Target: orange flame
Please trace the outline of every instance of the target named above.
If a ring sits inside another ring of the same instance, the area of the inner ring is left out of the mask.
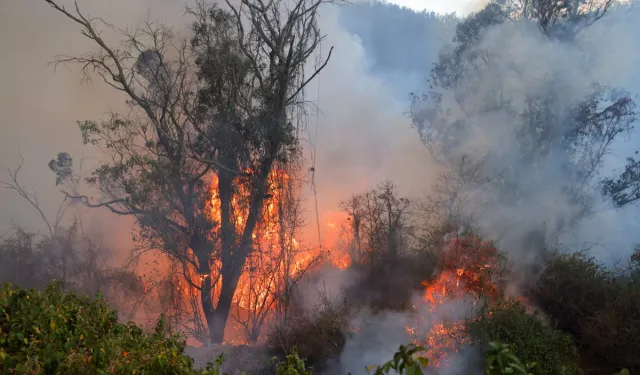
[[[436,279],[431,282],[425,281],[421,284],[425,287],[424,298],[428,311],[433,312],[440,305],[452,299],[466,295],[496,297],[498,288],[491,281],[491,271],[497,267],[497,250],[493,244],[473,234],[463,238],[456,238],[448,242],[440,255],[442,270]],[[426,334],[422,335],[416,327],[406,327],[408,333],[413,337],[416,344],[424,345],[428,348],[427,355],[431,362],[436,367],[446,364],[450,353],[457,352],[461,346],[470,343],[470,338],[466,332],[465,321],[456,321],[450,322],[444,321],[432,325]]]

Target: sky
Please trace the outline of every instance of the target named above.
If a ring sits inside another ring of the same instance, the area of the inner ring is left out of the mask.
[[[486,3],[486,0],[391,0],[390,2],[402,6],[404,6],[417,11],[421,11],[425,10],[443,14],[456,13],[461,16],[465,16],[469,13],[474,11]]]

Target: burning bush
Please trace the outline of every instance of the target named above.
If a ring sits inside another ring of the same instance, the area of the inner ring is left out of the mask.
[[[500,294],[499,289],[494,281],[501,276],[502,268],[501,262],[502,256],[493,242],[484,239],[475,232],[471,231],[462,236],[457,235],[450,239],[446,244],[439,258],[439,264],[442,270],[447,271],[455,272],[457,286],[461,284],[466,292],[474,294],[478,296],[496,297]]]
[[[529,313],[523,305],[516,301],[504,301],[484,310],[478,318],[468,324],[473,340],[477,344],[483,345],[492,340],[496,340],[509,344],[514,354],[527,363],[535,362],[536,366],[534,371],[537,375],[576,374],[581,374],[582,372],[578,364],[578,353],[570,335],[561,332],[545,324],[537,312]]]
[[[640,359],[637,354],[640,350],[640,289],[634,280],[632,272],[609,270],[581,253],[569,255],[557,254],[552,256],[545,270],[532,290],[531,295],[544,311],[558,321],[559,328],[575,335],[579,345],[590,358],[609,370],[617,370],[625,366],[633,372],[640,371]]]

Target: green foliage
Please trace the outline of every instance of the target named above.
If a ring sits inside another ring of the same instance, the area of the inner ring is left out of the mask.
[[[560,329],[573,333],[580,333],[580,324],[605,306],[610,296],[616,292],[613,274],[581,252],[569,255],[556,253],[551,257],[537,283],[532,291],[532,295],[538,304],[548,314],[555,318]]]
[[[304,359],[301,359],[298,355],[296,348],[293,348],[289,354],[285,358],[285,360],[279,363],[276,368],[276,375],[312,375],[312,369],[307,369]]]
[[[417,346],[413,344],[409,344],[408,346],[401,345],[398,350],[394,355],[393,359],[380,366],[375,367],[374,375],[381,375],[393,373],[412,375],[423,375],[423,369],[425,369],[429,362],[427,358],[417,354],[426,350],[421,346]],[[366,371],[370,374],[374,366],[369,366]]]
[[[549,326],[542,321],[538,313],[529,313],[523,305],[516,301],[505,301],[485,310],[476,321],[468,323],[474,342],[480,344],[495,340],[508,344],[510,351],[526,363],[537,363],[536,370],[536,375],[577,374],[582,374],[578,364],[578,353],[570,335],[561,332]],[[492,345],[491,350],[496,350]]]
[[[59,152],[56,159],[52,159],[47,166],[56,174],[56,185],[59,185],[72,176],[73,172],[73,161],[69,154],[65,152]]]
[[[489,348],[485,357],[485,375],[503,375],[507,374],[520,375],[532,375],[530,371],[535,367],[535,363],[529,363],[525,365],[510,350],[508,345],[493,341],[489,343]]]
[[[532,290],[532,296],[540,307],[558,322],[558,327],[574,334],[582,351],[605,367],[616,370],[624,367],[628,368],[634,373],[640,371],[640,358],[637,354],[640,350],[640,288],[635,277],[636,267],[629,272],[615,272],[607,269],[593,260],[580,253],[570,255],[556,254],[547,263],[545,270]]]
[[[101,296],[92,299],[64,291],[59,284],[53,284],[41,291],[24,289],[5,283],[0,290],[0,367],[3,373],[37,374],[216,374],[213,364],[208,370],[193,371],[193,360],[183,354],[185,341],[168,331],[164,318],[159,320],[153,333],[146,333],[133,323],[125,324],[119,323],[116,311],[108,307]]]
[[[93,299],[64,291],[59,284],[53,284],[41,291],[24,289],[5,283],[0,290],[0,368],[3,374],[131,374],[224,375],[220,369],[225,357],[221,356],[201,370],[194,370],[192,359],[183,354],[185,342],[181,337],[170,332],[163,317],[159,319],[153,332],[147,333],[133,323],[123,324],[118,322],[117,313],[108,307],[100,295]],[[491,341],[485,357],[485,375],[580,374],[575,359],[575,349],[567,336],[543,324],[535,314],[528,314],[518,302],[505,302],[482,315],[470,328],[481,331],[483,337],[497,338],[498,342]],[[366,371],[375,375],[391,374],[422,375],[429,361],[419,353],[425,348],[412,344],[400,346],[391,360],[379,366],[369,366]],[[313,375],[294,346],[282,362],[276,365],[276,375]],[[629,371],[624,369],[615,375],[630,375]]]

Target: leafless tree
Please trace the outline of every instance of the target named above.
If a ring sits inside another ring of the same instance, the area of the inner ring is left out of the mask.
[[[45,213],[40,205],[40,202],[36,193],[30,192],[19,182],[19,174],[24,164],[24,159],[20,154],[20,161],[18,165],[15,169],[6,169],[10,179],[9,181],[0,181],[5,188],[15,192],[36,210],[48,230],[48,235],[53,238],[57,235],[60,228],[61,222],[64,218],[66,210],[69,206],[69,202],[64,202],[59,205],[54,217],[51,220]]]
[[[398,257],[400,248],[408,245],[409,234],[412,230],[412,224],[411,199],[399,196],[395,185],[390,181],[385,181],[371,191],[353,195],[349,200],[341,203],[341,207],[348,215],[348,222],[347,241],[352,243],[349,249],[352,260],[355,264],[367,262],[373,267],[381,262],[387,261],[393,263]]]

